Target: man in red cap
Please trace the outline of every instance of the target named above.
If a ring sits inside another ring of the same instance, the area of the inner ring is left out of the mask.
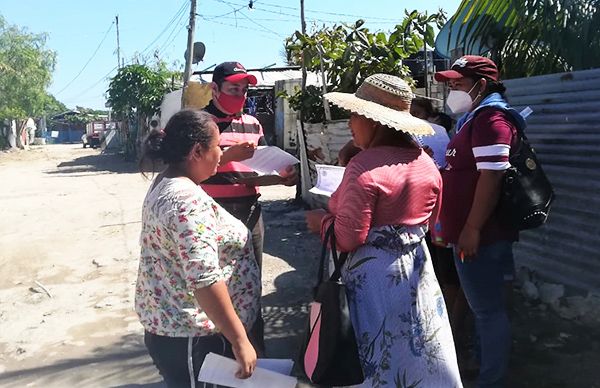
[[[240,162],[252,157],[257,146],[267,146],[261,124],[255,117],[243,113],[248,87],[257,84],[257,78],[248,72],[239,62],[223,62],[214,69],[212,79],[212,100],[204,110],[213,115],[220,131],[220,145],[224,150],[217,173],[202,183],[201,187],[232,215],[244,222],[251,232],[255,257],[260,268],[262,268],[264,229],[260,206],[258,202],[259,192],[256,186],[240,183],[245,178],[253,177],[255,173]],[[264,356],[263,320],[261,315],[249,334],[259,356]],[[285,175],[282,184],[291,186],[297,183],[297,173],[294,166],[290,166],[281,175]]]

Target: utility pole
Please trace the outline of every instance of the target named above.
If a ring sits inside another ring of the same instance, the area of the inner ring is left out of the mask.
[[[115,18],[116,22],[116,26],[117,44],[117,51],[118,63],[117,68],[120,69],[121,67],[120,48],[119,29],[119,18],[117,14]]]
[[[424,39],[424,75],[425,97],[430,97],[429,86],[429,72],[428,65],[429,67],[428,57],[427,44],[426,39]],[[424,29],[423,36],[425,38],[425,33],[426,29]]]
[[[302,81],[301,88],[302,92],[305,92],[306,86],[307,73],[305,63],[304,50],[303,50],[301,55],[302,65],[301,63],[302,75]],[[301,30],[303,35],[307,34],[306,33],[306,26],[304,10],[304,0],[300,0],[301,20]]]
[[[189,19],[188,31],[187,50],[187,54],[185,66],[184,75],[183,73],[184,90],[188,83],[191,75],[191,68],[193,57],[194,34],[195,28],[196,4],[196,0],[191,0],[190,14]]]
[[[300,113],[300,127],[297,131],[297,155],[301,161],[300,168],[300,180],[296,186],[296,195],[295,197],[296,201],[300,201],[308,196],[308,186],[310,186],[310,180],[306,141],[307,143],[302,111]],[[305,59],[304,50],[302,50],[301,57],[301,67],[302,73],[301,90],[303,94],[306,90],[307,72],[305,64]],[[302,34],[305,35],[306,31],[306,26],[304,8],[304,0],[300,0],[300,8],[301,26]]]

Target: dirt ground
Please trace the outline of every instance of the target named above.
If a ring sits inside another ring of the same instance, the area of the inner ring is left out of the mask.
[[[0,153],[1,208],[0,213],[0,387],[44,386],[49,387],[160,387],[160,380],[151,363],[142,342],[142,329],[133,310],[133,292],[137,268],[141,204],[149,182],[140,175],[135,164],[124,162],[120,155],[103,154],[98,150],[84,149],[79,145],[49,145],[28,150]],[[293,202],[295,188],[271,187],[262,189],[266,231],[263,277],[263,297],[268,356],[295,358],[315,272],[315,259],[320,243],[304,229],[303,209]],[[600,387],[600,328],[562,319],[541,305],[533,306],[516,293],[513,351],[509,387]]]

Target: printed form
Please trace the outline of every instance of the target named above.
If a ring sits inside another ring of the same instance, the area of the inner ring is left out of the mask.
[[[234,376],[238,369],[238,365],[236,361],[232,359],[212,353],[209,353],[206,357],[198,376],[198,381],[203,382],[237,388],[294,388],[297,384],[297,378],[289,376],[293,365],[292,360],[267,359],[259,359],[255,370],[251,377],[247,379],[239,379]],[[285,372],[285,374],[266,369],[268,367],[272,368],[280,372]]]
[[[315,186],[309,190],[309,192],[330,197],[338,188],[342,180],[344,174],[345,168],[340,166],[324,165],[317,164],[315,167],[317,171],[317,181]]]
[[[258,146],[255,151],[253,156],[250,158],[240,162],[255,171],[259,175],[277,175],[290,165],[293,165],[299,163],[298,159],[286,152],[275,146]]]

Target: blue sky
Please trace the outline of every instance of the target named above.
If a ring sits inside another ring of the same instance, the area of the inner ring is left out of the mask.
[[[57,52],[58,60],[50,91],[71,109],[76,105],[93,108],[104,108],[104,93],[108,84],[107,78],[115,74],[117,65],[115,15],[119,16],[121,55],[128,64],[137,52],[149,58],[158,50],[158,55],[169,64],[183,68],[187,36],[186,28],[189,16],[189,0],[52,0],[0,0],[0,13],[9,23],[28,28],[31,32],[45,32],[49,34],[47,46]],[[254,0],[252,11],[248,7],[248,0],[198,0],[195,39],[204,42],[207,48],[204,61],[194,66],[193,70],[201,70],[224,61],[237,60],[248,68],[257,68],[274,64],[283,65],[283,40],[300,27],[300,0]],[[389,30],[404,17],[404,9],[434,12],[441,7],[450,16],[457,8],[461,0],[422,0],[418,1],[364,0],[329,0],[325,1],[305,0],[307,27],[344,22],[351,22],[363,17],[371,30]]]

